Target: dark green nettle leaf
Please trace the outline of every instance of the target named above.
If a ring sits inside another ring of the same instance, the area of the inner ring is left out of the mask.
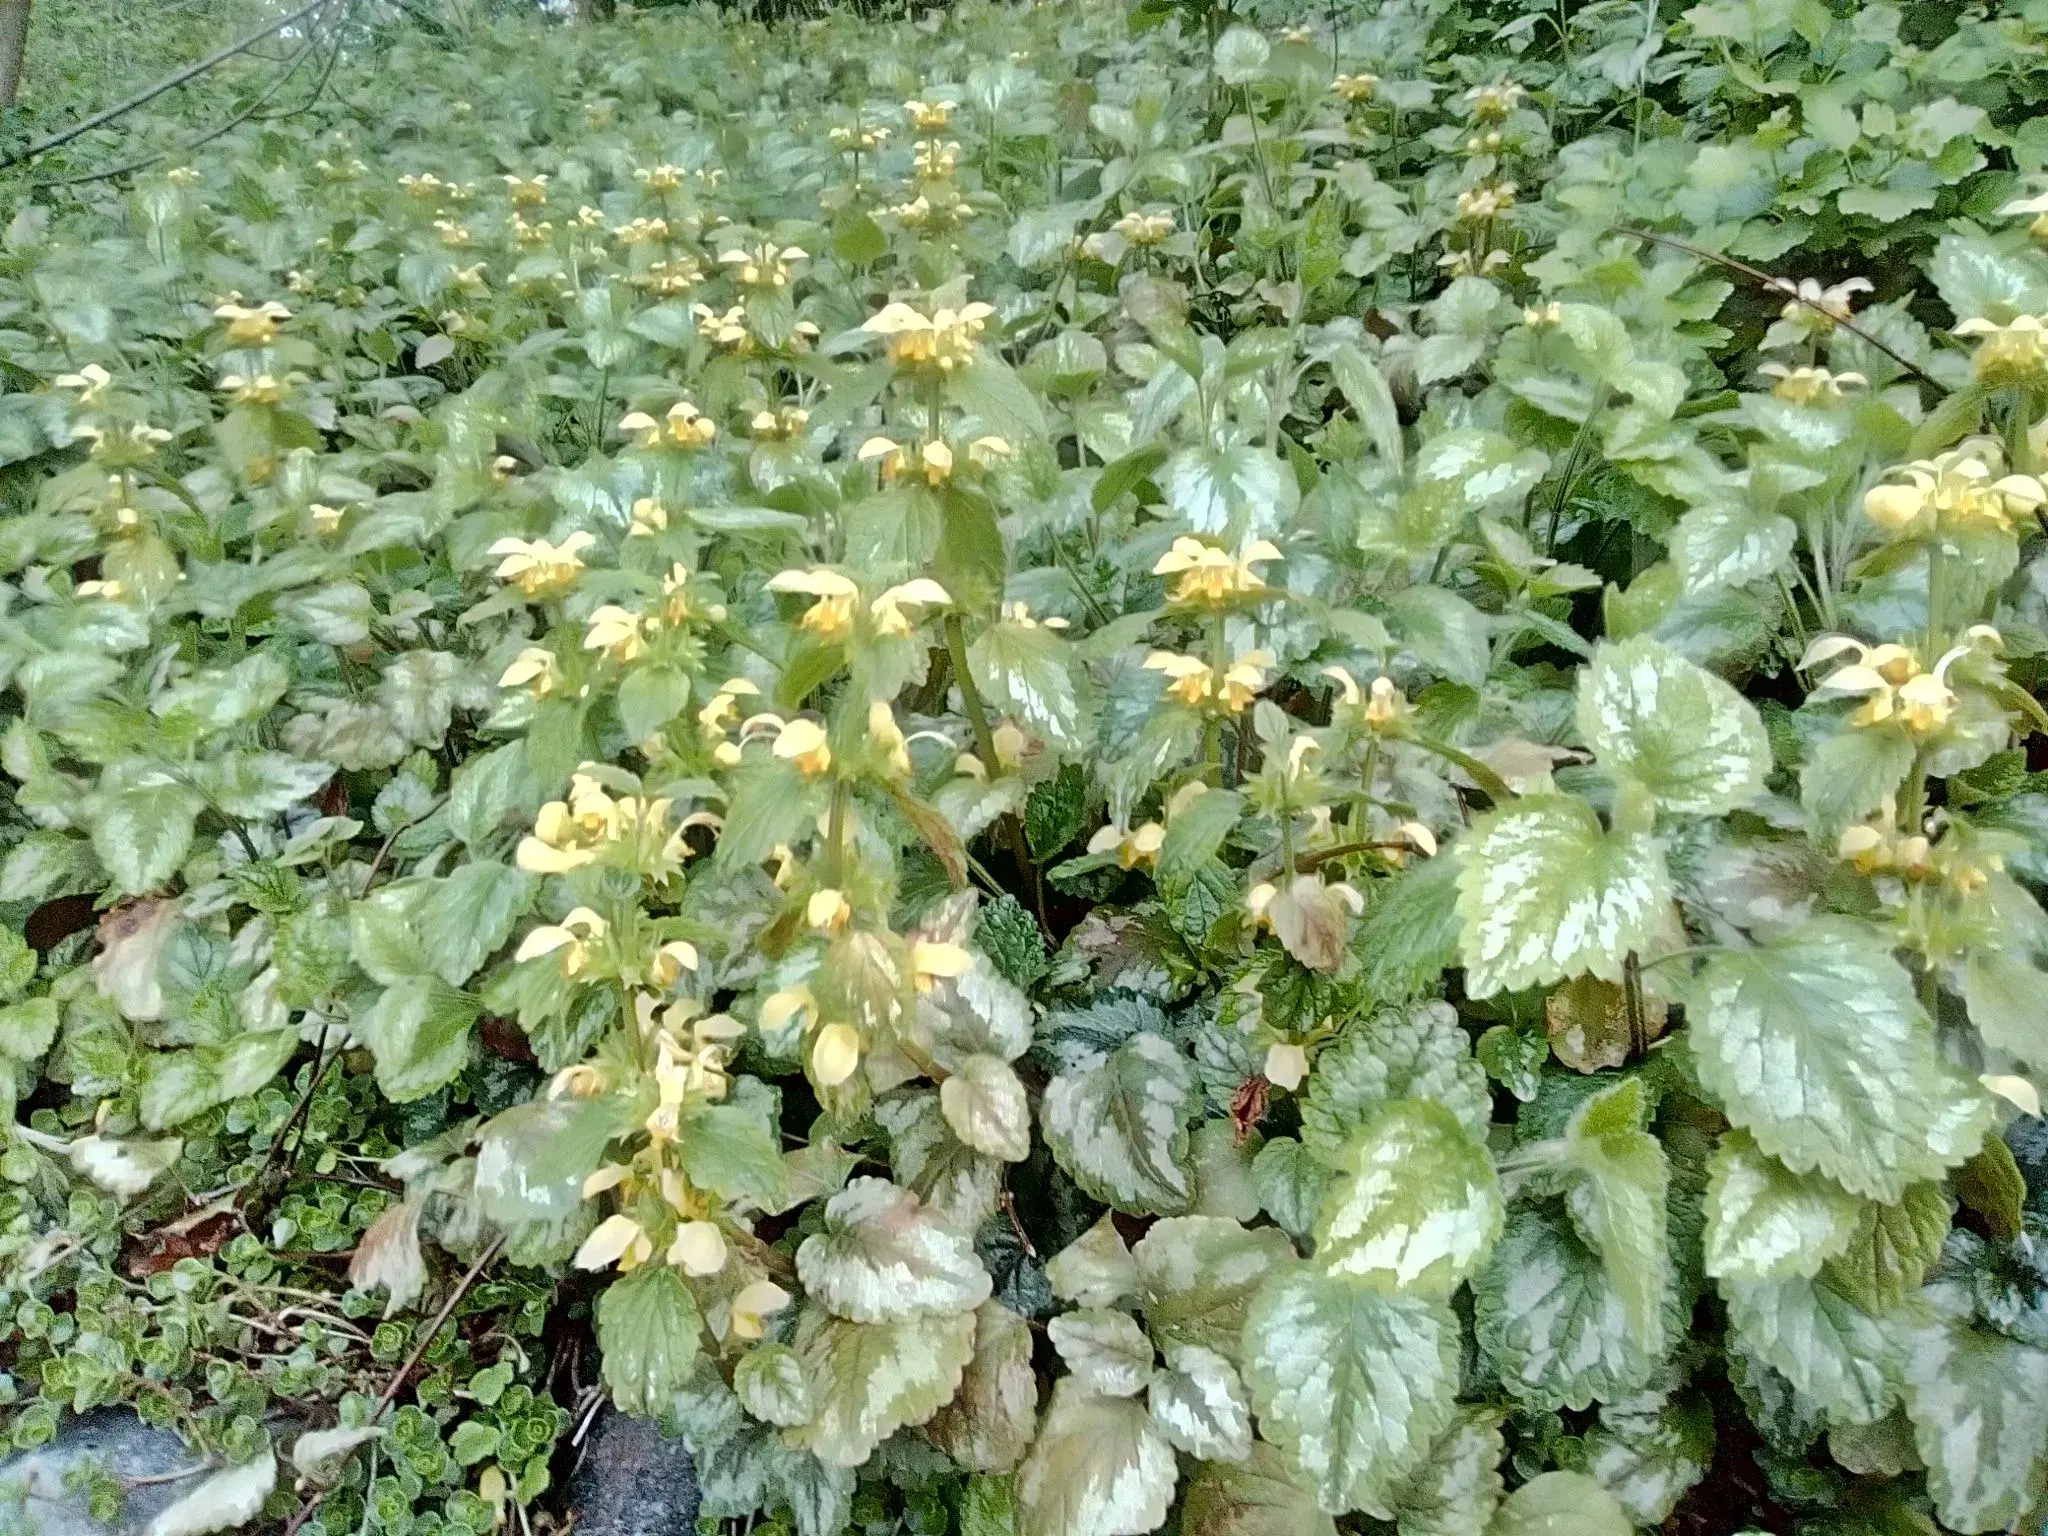
[[[1627,1512],[1596,1479],[1578,1472],[1554,1471],[1541,1474],[1507,1497],[1498,1512],[1487,1536],[1633,1536],[1634,1526]]]
[[[1855,1193],[1897,1202],[1908,1183],[1938,1177],[1970,1156],[1981,1143],[1989,1117],[1984,1094],[1937,1053],[1931,1027],[1907,976],[1877,932],[1848,918],[1821,918],[1770,944],[1715,955],[1695,985],[1692,1042],[1700,1080],[1763,1150],[1799,1172],[1817,1169]]]
[[[1334,1171],[1299,1141],[1291,1137],[1274,1137],[1260,1148],[1252,1164],[1252,1180],[1261,1206],[1286,1232],[1300,1240],[1309,1236]]]
[[[1906,1405],[1936,1511],[1946,1528],[1968,1533],[2017,1530],[2048,1488],[2048,1353],[1974,1324],[1958,1286],[1929,1287],[1935,1306],[1932,1319],[1912,1329],[1906,1338]]]
[[[692,1375],[700,1346],[701,1316],[680,1271],[663,1264],[645,1264],[606,1287],[597,1305],[597,1331],[605,1381],[615,1403],[629,1413],[651,1414]]]
[[[1621,980],[1628,953],[1650,951],[1671,929],[1672,885],[1660,848],[1649,836],[1605,829],[1585,802],[1558,795],[1525,797],[1475,823],[1459,869],[1459,912],[1463,925],[1460,955],[1467,972],[1467,991],[1475,998],[1589,973],[1611,981]]]
[[[1174,1215],[1193,1202],[1192,1176],[1187,1161],[1187,1117],[1195,1095],[1194,1069],[1180,1052],[1157,1035],[1142,1031],[1090,1066],[1055,1077],[1046,1089],[1042,1110],[1045,1137],[1060,1165],[1088,1192],[1125,1210]]]
[[[1504,1216],[1499,1180],[1488,1152],[1443,1105],[1405,1099],[1388,1106],[1344,1149],[1342,1171],[1329,1189],[1316,1224],[1316,1261],[1330,1273],[1369,1281],[1385,1288],[1448,1296],[1485,1257],[1500,1232]]]
[[[1598,1251],[1588,1245],[1562,1210],[1526,1208],[1513,1211],[1488,1263],[1472,1280],[1479,1343],[1508,1392],[1538,1409],[1585,1408],[1596,1400],[1614,1400],[1642,1389],[1657,1361],[1639,1346],[1624,1299],[1612,1281]]]
[[[1017,1473],[1018,1536],[1142,1536],[1165,1522],[1178,1474],[1173,1447],[1140,1401],[1090,1395],[1074,1380],[1058,1382],[1031,1451]]]
[[[974,1313],[911,1315],[891,1322],[857,1323],[808,1305],[800,1316],[793,1346],[804,1367],[813,1411],[808,1423],[788,1434],[828,1464],[850,1467],[862,1465],[885,1438],[904,1426],[924,1423],[955,1395],[974,1352],[976,1325]]]
[[[1332,1166],[1339,1166],[1352,1139],[1392,1101],[1412,1098],[1444,1106],[1474,1138],[1484,1138],[1492,1107],[1483,1069],[1472,1059],[1468,1039],[1453,1009],[1441,1002],[1424,1002],[1400,1009],[1387,1009],[1348,1025],[1339,1039],[1319,1053],[1301,1103],[1302,1142]]]
[[[1458,1322],[1441,1301],[1387,1292],[1299,1267],[1272,1274],[1254,1300],[1244,1335],[1246,1374],[1262,1433],[1287,1450],[1315,1490],[1319,1505],[1333,1515],[1359,1509],[1387,1519],[1391,1496],[1423,1462],[1437,1438],[1452,1423],[1458,1376]]]
[[[1890,1312],[1918,1290],[1928,1271],[1941,1255],[1943,1242],[1950,1229],[1951,1201],[1941,1184],[1929,1182],[1909,1186],[1897,1204],[1863,1201],[1845,1249],[1830,1256],[1823,1272],[1833,1286],[1873,1313]]]
[[[797,1253],[797,1269],[808,1294],[836,1315],[858,1323],[877,1323],[929,1315],[967,1313],[988,1299],[992,1283],[975,1252],[971,1235],[942,1223],[923,1208],[917,1196],[880,1178],[854,1179],[825,1205],[824,1230],[805,1239]]]
[[[1586,1470],[1617,1500],[1636,1525],[1657,1527],[1669,1517],[1685,1493],[1705,1476],[1714,1454],[1716,1435],[1712,1408],[1702,1399],[1688,1398],[1673,1402],[1653,1395],[1601,1406],[1599,1427],[1586,1437]]]
[[[1579,732],[1605,769],[1647,788],[1662,811],[1686,815],[1718,815],[1748,803],[1762,787],[1771,758],[1761,721],[1754,707],[1724,681],[1652,640],[1640,638],[1600,647],[1579,678],[1577,713]]]

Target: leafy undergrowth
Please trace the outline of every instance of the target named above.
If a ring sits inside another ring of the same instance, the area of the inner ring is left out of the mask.
[[[17,197],[0,256],[0,680],[5,680],[0,1194],[0,1422],[27,1449],[94,1405],[128,1402],[193,1445],[192,1485],[160,1532],[532,1533],[558,1519],[569,1428],[604,1394],[686,1438],[713,1524],[922,1536],[1469,1536],[2006,1531],[2037,1524],[2048,1467],[2048,1130],[2039,1117],[2048,807],[2034,693],[2048,649],[2048,176],[2048,9],[1759,0],[1547,10],[1403,0],[1300,18],[1147,2],[752,24],[711,10],[379,35],[315,116],[223,137],[187,167]]]

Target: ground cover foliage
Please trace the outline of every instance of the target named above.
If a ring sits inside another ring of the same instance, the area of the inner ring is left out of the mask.
[[[1438,0],[1231,15],[1146,0],[760,24],[704,9],[570,27],[532,19],[387,38],[312,119],[239,129],[185,166],[16,199],[0,256],[3,864],[0,1423],[26,1448],[95,1404],[131,1403],[193,1444],[191,1491],[157,1528],[406,1533],[546,1529],[572,1423],[600,1390],[688,1441],[714,1525],[974,1536],[1496,1536],[1750,1529],[1845,1536],[2031,1529],[2048,1475],[2048,1129],[2039,1118],[2048,790],[2039,775],[2048,449],[2048,9],[1755,0],[1526,10]]]

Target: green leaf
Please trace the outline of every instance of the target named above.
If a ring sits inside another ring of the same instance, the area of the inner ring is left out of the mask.
[[[787,1197],[787,1175],[778,1139],[761,1118],[736,1105],[700,1104],[690,1109],[681,1119],[677,1139],[683,1170],[694,1185],[727,1200],[750,1202],[764,1210],[780,1210]]]
[[[1042,860],[1049,859],[1067,847],[1081,830],[1087,811],[1089,792],[1087,773],[1078,763],[1067,763],[1052,777],[1034,786],[1026,803],[1024,820],[1028,843],[1034,856]]]
[[[1401,1008],[1383,1009],[1362,1020],[1354,1020],[1317,1058],[1301,1100],[1302,1142],[1328,1164],[1339,1167],[1354,1137],[1394,1100],[1415,1099],[1442,1105],[1473,1137],[1483,1139],[1492,1114],[1492,1099],[1483,1070],[1471,1056],[1468,1038],[1449,1004],[1429,1000]]]
[[[1635,1528],[1626,1511],[1596,1479],[1578,1472],[1550,1471],[1533,1478],[1505,1499],[1490,1528],[1487,1536],[1634,1536]]]
[[[1213,1216],[1185,1216],[1158,1220],[1132,1250],[1144,1317],[1154,1342],[1167,1351],[1178,1346],[1201,1346],[1236,1361],[1251,1301],[1268,1275],[1293,1263],[1294,1251],[1283,1235],[1272,1228],[1247,1228],[1235,1221]]]
[[[653,1414],[694,1372],[700,1347],[701,1317],[680,1271],[663,1264],[649,1262],[612,1282],[598,1298],[596,1324],[604,1380],[614,1402],[627,1413]]]
[[[244,1032],[224,1044],[150,1054],[138,1108],[144,1125],[149,1130],[166,1129],[219,1104],[253,1094],[270,1082],[291,1058],[301,1042],[295,1029]]]
[[[1476,1327],[1481,1349],[1509,1393],[1537,1410],[1583,1409],[1596,1399],[1611,1400],[1641,1389],[1657,1361],[1638,1346],[1625,1305],[1598,1253],[1580,1236],[1563,1212],[1540,1207],[1512,1210],[1490,1261],[1473,1279]]]
[[[282,812],[319,791],[333,775],[334,765],[316,760],[306,761],[281,752],[230,752],[202,766],[196,777],[213,803],[229,815],[248,820],[259,820]]]
[[[1367,433],[1378,456],[1398,472],[1404,461],[1404,443],[1398,412],[1391,389],[1377,365],[1354,344],[1346,342],[1333,349],[1328,359],[1333,381]]]
[[[1896,730],[1845,728],[1819,742],[1800,770],[1801,802],[1814,819],[1817,837],[1830,843],[1843,829],[1865,818],[1898,792],[1911,769],[1915,750],[1909,737]]]
[[[449,1451],[459,1466],[469,1467],[498,1452],[502,1438],[502,1431],[497,1427],[472,1418],[460,1424],[449,1438]]]
[[[901,1427],[924,1423],[955,1395],[974,1350],[976,1323],[974,1312],[907,1316],[891,1322],[857,1323],[807,1305],[799,1318],[794,1346],[806,1372],[815,1413],[809,1423],[786,1434],[831,1465],[854,1467],[863,1465],[882,1441]]]
[[[1829,1256],[1824,1272],[1830,1284],[1873,1314],[1888,1313],[1918,1291],[1928,1271],[1939,1258],[1950,1227],[1951,1205],[1942,1184],[1926,1182],[1908,1186],[1897,1203],[1862,1202],[1845,1248]],[[1993,1140],[1987,1146],[2003,1145]]]
[[[1812,1279],[1826,1261],[1847,1251],[1864,1204],[1824,1176],[1794,1173],[1759,1150],[1745,1132],[1731,1131],[1723,1138],[1710,1163],[1706,1199],[1705,1274],[1718,1279],[1766,1280],[1792,1276]]]
[[[170,770],[137,760],[114,764],[104,773],[99,790],[91,798],[88,813],[95,851],[119,894],[141,894],[166,883],[183,861],[191,845],[196,818],[204,803],[197,791]]]
[[[1724,681],[1651,639],[1640,638],[1601,646],[1578,677],[1577,722],[1580,734],[1605,769],[1645,787],[1665,813],[1702,816],[1723,814],[1749,803],[1761,789],[1772,758],[1757,709]]]
[[[1236,542],[1251,538],[1272,538],[1291,525],[1301,494],[1293,476],[1277,457],[1256,446],[1244,444],[1228,449],[1203,446],[1180,448],[1167,459],[1158,478],[1169,509],[1193,532]]]
[[[969,662],[977,683],[992,711],[1012,714],[1025,729],[1043,737],[1051,746],[1070,751],[1082,746],[1082,717],[1072,665],[1070,645],[1056,631],[1042,626],[1005,621],[989,625],[969,647]]]
[[[1863,924],[1847,918],[1819,918],[1774,943],[1715,955],[1694,987],[1692,1045],[1700,1081],[1762,1148],[1797,1173],[1818,1169],[1852,1192],[1896,1202],[1908,1183],[1934,1178],[1967,1159],[1982,1141],[1988,1113],[1982,1093],[1938,1054],[1928,1020],[1885,939]]]
[[[1680,520],[1669,541],[1669,554],[1687,596],[1740,586],[1767,578],[1784,567],[1797,541],[1797,524],[1779,512],[1755,509],[1742,500],[1726,499],[1691,508]]]
[[[1458,1323],[1441,1301],[1392,1293],[1296,1267],[1273,1274],[1259,1291],[1247,1320],[1244,1343],[1247,1380],[1264,1434],[1286,1449],[1315,1488],[1319,1505],[1333,1515],[1361,1509],[1385,1519],[1390,1494],[1423,1462],[1435,1440],[1453,1422],[1458,1381]]]
[[[432,915],[416,926],[428,966],[450,986],[462,986],[510,937],[515,920],[527,910],[535,882],[531,877],[508,865],[487,862],[466,864],[432,885],[432,895],[423,897],[416,908]]]
[[[1142,1405],[1132,1400],[1089,1395],[1073,1380],[1058,1381],[1034,1445],[1017,1474],[1018,1536],[1140,1536],[1159,1527],[1167,1517],[1177,1476],[1174,1450]]]
[[[1297,1240],[1309,1236],[1334,1175],[1331,1167],[1295,1137],[1273,1137],[1260,1148],[1252,1164],[1252,1178],[1262,1209]]]
[[[1193,1197],[1185,1123],[1195,1092],[1192,1068],[1180,1052],[1156,1035],[1142,1031],[1088,1068],[1054,1077],[1047,1087],[1041,1110],[1046,1141],[1061,1166],[1089,1193],[1126,1211],[1169,1215],[1187,1208]]]
[[[966,1368],[958,1395],[926,1425],[925,1435],[963,1467],[979,1472],[1009,1472],[1022,1460],[1036,1430],[1037,1379],[1032,1367],[1033,1338],[1030,1325],[1020,1316],[992,1300],[977,1310],[974,1354]]]
[[[1052,1318],[1046,1332],[1074,1381],[1085,1391],[1103,1396],[1130,1397],[1142,1391],[1150,1381],[1154,1360],[1154,1345],[1130,1314],[1108,1308],[1084,1308]]]
[[[1244,796],[1231,791],[1212,789],[1196,795],[1174,811],[1158,854],[1157,872],[1161,882],[1190,877],[1210,863],[1237,822],[1244,808]]]
[[[1587,1099],[1574,1115],[1565,1137],[1564,1158],[1577,1176],[1566,1192],[1568,1209],[1584,1238],[1600,1253],[1632,1339],[1644,1353],[1655,1356],[1665,1349],[1664,1314],[1672,1260],[1665,1222],[1669,1171],[1662,1143],[1642,1127],[1648,1110],[1641,1077],[1632,1077]]]
[[[1256,1440],[1246,1458],[1238,1462],[1206,1461],[1194,1471],[1182,1500],[1180,1529],[1186,1536],[1336,1536],[1335,1522],[1317,1506],[1314,1495],[1291,1465],[1285,1452],[1263,1440]]]
[[[374,1057],[379,1088],[394,1102],[404,1103],[423,1097],[453,1080],[470,1061],[472,1028],[481,1011],[480,1001],[434,977],[404,977],[386,988],[372,1007],[354,1019],[356,1033]]]
[[[1499,1179],[1489,1154],[1446,1107],[1416,1099],[1392,1103],[1350,1142],[1341,1157],[1342,1172],[1329,1189],[1316,1224],[1316,1262],[1330,1274],[1364,1280],[1384,1288],[1447,1297],[1488,1254],[1505,1221]]]
[[[1927,265],[1927,276],[1957,321],[1980,317],[2003,323],[2022,313],[2035,313],[2048,304],[2048,266],[2032,251],[2001,246],[1982,233],[1949,233],[1943,235]]]
[[[1936,1287],[1937,1316],[1913,1330],[1907,1342],[1906,1403],[1937,1515],[1946,1527],[1962,1532],[1988,1532],[2020,1529],[2048,1485],[2048,1353],[1972,1323],[1959,1287]]]
[[[1787,1278],[1760,1281],[1723,1280],[1720,1284],[1731,1324],[1754,1356],[1780,1373],[1838,1423],[1869,1424],[1884,1416],[1895,1399],[1898,1345],[1882,1320],[1873,1316],[1823,1279]]]
[[[0,1053],[18,1062],[32,1062],[48,1051],[54,1040],[59,1019],[58,1003],[50,996],[39,996],[0,1007]]]
[[[1670,1516],[1685,1493],[1706,1475],[1714,1454],[1716,1436],[1713,1411],[1706,1402],[1694,1397],[1668,1403],[1658,1396],[1601,1406],[1599,1427],[1586,1437],[1586,1470],[1615,1498],[1636,1526],[1659,1527]]]
[[[1475,999],[1588,973],[1609,981],[1621,981],[1628,953],[1650,950],[1671,930],[1672,885],[1661,851],[1649,837],[1604,829],[1590,807],[1577,799],[1555,794],[1525,797],[1476,821],[1463,849],[1458,880],[1467,993]]]
[[[1425,1460],[1390,1499],[1400,1536],[1484,1536],[1501,1500],[1504,1485],[1499,1468],[1504,1454],[1500,1411],[1491,1407],[1461,1408],[1452,1426],[1438,1437]]]
[[[1483,685],[1490,667],[1490,627],[1486,616],[1465,599],[1439,587],[1417,585],[1398,592],[1388,603],[1389,617],[1402,643],[1427,667],[1454,682],[1476,689]]]
[[[1022,1162],[1031,1151],[1030,1105],[1026,1091],[1013,1068],[1000,1057],[976,1053],[960,1059],[940,1087],[941,1106],[950,1127],[961,1142],[972,1149],[1007,1162]]]
[[[734,1370],[733,1390],[749,1413],[765,1422],[782,1427],[796,1427],[808,1422],[813,1413],[808,1381],[795,1351],[777,1342],[760,1342],[742,1358]]]
[[[1152,1374],[1146,1394],[1151,1417],[1176,1448],[1204,1460],[1242,1461],[1251,1453],[1252,1437],[1250,1406],[1236,1368],[1224,1356],[1199,1346],[1181,1346],[1169,1352],[1165,1366]]]
[[[955,406],[981,419],[983,431],[1008,439],[1013,445],[1028,437],[1044,437],[1048,431],[1042,409],[1029,387],[1001,358],[991,346],[978,349],[969,365],[948,375],[946,390]]]
[[[1354,931],[1352,948],[1362,961],[1360,980],[1372,994],[1391,1003],[1433,990],[1441,973],[1456,964],[1462,932],[1457,906],[1460,857],[1448,850],[1380,883],[1379,899]]]
[[[797,1271],[811,1299],[851,1322],[874,1323],[970,1311],[988,1299],[993,1283],[975,1253],[971,1239],[928,1214],[915,1194],[876,1177],[854,1179],[825,1205],[823,1229],[804,1240],[797,1252]]]

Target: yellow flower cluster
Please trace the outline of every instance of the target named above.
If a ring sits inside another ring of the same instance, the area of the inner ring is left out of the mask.
[[[502,178],[507,188],[510,204],[515,208],[540,206],[546,203],[549,177],[545,174],[538,174],[529,178],[522,178],[516,175],[506,174]]]
[[[1166,695],[1191,708],[1218,707],[1235,716],[1251,704],[1265,684],[1265,669],[1272,667],[1274,658],[1265,651],[1255,650],[1239,657],[1226,668],[1219,682],[1212,667],[1194,656],[1157,650],[1146,657],[1144,668],[1164,672],[1169,679]]]
[[[799,620],[799,626],[825,643],[842,643],[852,635],[860,596],[858,584],[839,572],[823,567],[780,572],[767,583],[768,591],[806,595],[816,599]],[[929,578],[919,578],[887,588],[869,604],[868,612],[878,635],[908,637],[916,626],[906,608],[948,605],[952,598],[940,584]]]
[[[230,345],[240,347],[266,346],[275,339],[281,322],[290,318],[290,311],[280,303],[268,301],[252,308],[241,304],[232,297],[215,308],[213,316],[226,322],[225,338]]]
[[[917,133],[924,134],[943,132],[951,126],[951,114],[957,104],[950,100],[911,100],[904,103],[904,109],[910,119],[911,125]]]
[[[1456,206],[1457,218],[1471,222],[1484,222],[1497,218],[1515,204],[1517,185],[1511,182],[1499,182],[1472,187],[1458,194]]]
[[[1341,73],[1332,78],[1329,90],[1346,103],[1356,104],[1371,100],[1374,96],[1380,83],[1378,75],[1360,72],[1356,73]]]
[[[1816,698],[1862,697],[1866,702],[1850,716],[1852,726],[1864,727],[1896,722],[1916,736],[1931,735],[1948,725],[1959,700],[1947,681],[1950,668],[1982,647],[1993,651],[2002,644],[1997,631],[1983,624],[1968,630],[1965,643],[1947,650],[1931,669],[1924,669],[1912,649],[1895,643],[1870,646],[1846,636],[1828,634],[1813,641],[1800,661],[1803,670],[1846,656],[1854,658],[1830,673],[1813,692]]]
[[[558,546],[540,539],[530,541],[508,536],[493,543],[486,553],[502,558],[495,575],[513,584],[526,598],[538,600],[558,596],[570,589],[584,567],[580,554],[597,542],[587,531],[577,530],[568,535]]]
[[[1262,597],[1271,592],[1253,567],[1284,558],[1269,540],[1259,539],[1250,542],[1238,556],[1189,536],[1176,537],[1168,551],[1154,564],[1153,573],[1178,577],[1168,600],[1175,605],[1222,607],[1244,599]]]
[[[952,446],[941,440],[928,441],[919,447],[914,461],[909,450],[889,438],[876,436],[863,443],[856,455],[861,462],[879,461],[882,478],[891,482],[914,473],[921,473],[928,486],[937,487],[952,478],[956,461]],[[988,469],[996,460],[1010,457],[1011,449],[1007,441],[999,437],[986,436],[973,440],[968,449],[969,462],[979,468]]]
[[[1976,377],[1991,386],[2040,384],[2048,381],[2048,316],[2020,315],[2002,326],[1980,317],[1967,319],[1956,326],[1955,335],[1983,337],[1972,360]]]
[[[700,813],[672,829],[668,825],[672,802],[669,798],[614,797],[593,774],[581,769],[572,776],[569,799],[546,802],[538,812],[532,832],[521,840],[514,857],[518,868],[534,874],[562,874],[594,864],[614,845],[662,837],[657,859],[665,868],[681,863],[689,854],[683,836],[690,826],[703,824]]]
[[[901,301],[891,303],[862,325],[865,332],[887,337],[890,360],[901,367],[929,369],[945,374],[966,365],[973,360],[976,341],[995,312],[988,303],[967,303],[958,310],[943,307],[928,315]]]
[[[1504,120],[1514,111],[1526,94],[1525,88],[1513,82],[1500,81],[1490,85],[1475,87],[1467,91],[1463,98],[1473,119],[1482,122]]]
[[[710,445],[717,436],[717,423],[705,416],[688,400],[677,400],[659,421],[645,412],[636,411],[622,418],[618,425],[622,433],[637,434],[636,447],[642,450],[666,448],[700,448]]]
[[[738,249],[725,252],[720,257],[721,264],[734,268],[735,280],[743,286],[773,289],[782,289],[789,284],[794,263],[809,259],[804,249],[793,246],[779,248],[769,241],[752,250]]]
[[[1831,405],[1844,399],[1848,391],[1864,387],[1868,381],[1862,374],[1852,371],[1833,373],[1816,365],[1791,368],[1775,363],[1765,363],[1758,370],[1760,375],[1774,379],[1772,392],[1775,397],[1800,406]]]
[[[1123,215],[1110,228],[1134,247],[1149,248],[1161,244],[1176,232],[1176,223],[1172,214],[1165,212],[1148,214],[1135,212]]]
[[[1862,503],[1867,517],[1894,536],[1921,534],[1978,525],[2011,531],[2015,514],[2027,515],[2048,504],[2048,487],[2036,476],[1998,474],[2003,458],[1996,442],[1980,438],[1930,460],[1917,461],[1889,472],[1904,482],[1878,485],[1867,492]]]

